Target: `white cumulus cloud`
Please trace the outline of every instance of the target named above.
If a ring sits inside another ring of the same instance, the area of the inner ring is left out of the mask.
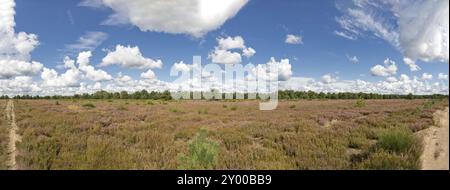
[[[156,77],[155,73],[151,70],[149,69],[148,71],[143,73],[139,76],[141,76],[141,78],[148,79],[155,79]]]
[[[24,32],[20,32],[16,33],[15,28],[15,0],[0,0],[0,78],[8,78],[22,76],[30,76],[38,73],[42,69],[43,65],[40,63],[30,60],[30,54],[39,44],[37,35],[33,34],[29,34]]]
[[[226,64],[238,64],[242,62],[242,58],[240,53],[236,52],[233,52],[226,50],[221,49],[217,49],[213,51],[209,56],[211,59],[213,63]]]
[[[422,80],[432,80],[433,79],[433,75],[428,73],[423,73],[422,76]]]
[[[292,77],[290,80],[280,83],[280,89],[289,90],[297,90],[308,91],[337,93],[338,92],[351,92],[356,93],[360,92],[369,93],[392,94],[406,94],[410,93],[415,94],[449,94],[448,84],[442,83],[430,83],[429,81],[421,80],[416,77],[412,78],[402,73],[398,79],[392,77],[388,77],[384,80],[373,82],[366,81],[357,79],[358,80],[342,80],[335,78],[333,82],[326,83],[322,80],[318,81],[312,78],[298,77]],[[325,75],[325,80],[332,80],[334,77]]]
[[[146,69],[157,68],[161,68],[163,64],[161,60],[152,60],[154,59],[144,57],[140,51],[139,47],[136,46],[134,47],[127,46],[117,45],[114,51],[108,52],[108,54],[103,58],[101,63],[100,66],[118,65],[124,67],[129,68]]]
[[[88,78],[88,79],[96,82],[103,81],[111,80],[113,78],[108,73],[100,69],[96,69],[91,65],[89,65],[90,61],[90,56],[91,58],[92,54],[90,51],[86,51],[84,52],[80,52],[77,58],[77,62],[79,65],[79,70],[80,70],[85,73],[85,77]]]
[[[384,65],[375,65],[375,66],[371,68],[371,71],[372,75],[377,76],[382,76],[386,77],[388,76],[395,75],[397,71],[397,67],[394,61],[393,61],[388,58],[384,60]]]
[[[236,36],[234,37],[230,37],[222,38],[224,37],[217,38],[218,45],[214,48],[214,50],[210,53],[208,57],[212,60],[213,63],[226,64],[238,64],[242,62],[242,55],[248,58],[249,58],[255,55],[256,51],[252,48],[245,45],[245,43],[244,39],[240,36]],[[241,50],[241,52],[235,51],[237,50]]]
[[[13,96],[15,95],[24,93],[33,94],[40,93],[41,89],[36,82],[33,81],[32,77],[26,76],[18,76],[16,77],[4,80],[0,80],[0,94],[2,95],[6,95]]]
[[[245,48],[245,44],[244,39],[240,36],[238,36],[232,37],[229,36],[225,38],[218,38],[217,40],[218,44],[218,48],[221,49],[227,50],[236,49],[241,49]]]
[[[182,61],[179,62],[174,64],[173,67],[174,71],[186,72],[190,72],[192,69],[193,65],[186,64]]]
[[[54,69],[44,68],[42,74],[41,72],[42,85],[45,87],[76,87],[80,85],[81,74],[78,70],[74,69],[70,69],[68,70],[64,73],[60,75]]]
[[[112,9],[114,13],[108,17],[109,18],[102,23],[108,25],[112,25],[131,24],[138,27],[141,31],[162,32],[177,34],[187,34],[196,37],[201,37],[210,31],[216,30],[229,19],[235,16],[238,12],[249,0],[180,0],[176,1],[158,0],[135,0],[131,1],[127,0],[86,0],[80,3],[81,6],[96,7],[107,7]]]
[[[321,79],[322,82],[326,84],[329,84],[337,81],[336,77],[335,79],[331,74],[325,74],[327,75],[323,75]]]
[[[17,60],[1,60],[0,58],[0,79],[3,78],[9,78],[19,76],[31,76],[36,74],[40,72],[43,67],[42,63],[36,62],[29,62]]]
[[[438,75],[438,79],[443,80],[448,80],[448,75],[443,73],[439,73]]]
[[[252,76],[248,77],[250,78],[254,78],[259,80],[278,81],[285,81],[290,79],[293,73],[292,70],[291,64],[289,63],[289,59],[282,59],[278,61],[273,57],[271,57],[269,61],[265,64],[258,64],[254,69],[253,67]]]

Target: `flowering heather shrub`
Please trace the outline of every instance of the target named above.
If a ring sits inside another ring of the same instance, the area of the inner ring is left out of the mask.
[[[420,167],[420,163],[419,159],[415,159],[410,157],[406,155],[393,154],[388,151],[381,149],[373,153],[365,160],[361,163],[358,169],[384,170],[406,170],[417,169]]]
[[[22,141],[17,143],[19,152],[17,160],[20,168],[25,169],[170,169],[187,168],[230,169],[417,169],[421,147],[417,139],[409,139],[412,132],[428,127],[435,110],[448,106],[448,100],[436,101],[432,106],[423,106],[426,100],[365,100],[365,107],[355,109],[355,100],[318,100],[280,101],[278,109],[271,111],[258,111],[258,101],[189,101],[153,101],[153,105],[148,104],[148,100],[115,100],[111,102],[104,100],[82,100],[76,101],[60,99],[57,107],[54,100],[21,100],[15,103],[17,122]],[[88,103],[95,104],[95,109],[86,109],[82,106]],[[207,129],[207,134],[199,131],[200,126]],[[334,120],[333,124],[328,127],[321,126]],[[383,134],[398,130],[393,136]],[[293,104],[298,105],[294,110],[288,107]],[[127,110],[119,110],[119,106],[125,106]],[[403,140],[397,141],[396,136],[401,136]]]

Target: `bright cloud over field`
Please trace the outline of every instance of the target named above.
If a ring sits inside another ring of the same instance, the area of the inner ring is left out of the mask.
[[[16,24],[14,18],[16,13],[14,9],[16,3],[12,0],[1,0],[0,3],[1,8],[0,15],[0,79],[5,78],[9,78],[21,76],[31,76],[37,73],[42,69],[43,65],[40,63],[35,61],[31,61],[30,57],[30,53],[39,45],[38,37],[34,34],[30,34],[23,32],[16,32],[15,29]]]
[[[238,12],[249,0],[217,0],[213,1],[207,0],[190,0],[178,1],[156,0],[136,0],[132,1],[126,0],[86,0],[80,3],[81,6],[96,7],[106,7],[111,8],[114,12],[102,23],[108,25],[112,25],[131,24],[137,26],[141,31],[160,32],[164,32],[178,34],[188,34],[196,37],[200,37],[204,35],[208,32],[217,29],[229,19],[235,16]]]
[[[134,47],[127,46],[127,47],[121,45],[117,45],[114,51],[109,51],[107,55],[103,58],[101,63],[100,66],[120,65],[120,66],[130,68],[142,69],[161,68],[163,64],[161,60],[152,60],[154,59],[144,57],[140,51],[139,47],[136,46]]]
[[[371,35],[387,41],[402,52],[405,59],[404,63],[410,66],[411,71],[418,71],[419,69],[415,62],[418,60],[425,62],[437,61],[448,62],[449,58],[449,1],[438,0],[394,1],[362,0],[354,1],[353,5],[349,7],[338,4],[338,8],[342,11],[343,15],[335,18],[337,22],[342,27],[334,32],[338,35],[353,40]]]
[[[289,59],[282,59],[278,61],[273,57],[271,57],[269,61],[265,64],[258,64],[252,71],[251,76],[252,74],[255,79],[257,77],[256,76],[265,80],[274,81],[285,81],[290,79],[292,75],[291,64],[290,66]]]
[[[256,50],[250,47],[246,47],[245,44],[244,39],[240,36],[236,36],[234,37],[230,37],[222,38],[224,37],[217,38],[217,42],[218,44],[214,49],[209,55],[209,57],[212,61],[213,63],[224,64],[238,64],[242,62],[242,56],[249,58],[256,54]],[[241,50],[239,51],[236,50]]]
[[[397,68],[396,63],[388,58],[384,61],[384,64],[382,65],[375,65],[375,66],[371,68],[371,71],[372,75],[377,76],[383,76],[385,77],[395,75],[397,72]]]
[[[194,0],[178,1],[156,0],[96,0],[47,2],[29,6],[27,1],[0,0],[0,95],[28,94],[33,95],[68,95],[94,92],[99,90],[120,91],[154,90],[158,91],[184,89],[234,91],[245,92],[249,82],[256,79],[278,84],[280,89],[325,92],[364,92],[383,93],[448,94],[448,42],[449,2],[440,0],[404,0],[396,1],[358,0],[343,2],[339,0],[311,2],[316,6],[310,6],[308,1],[288,0],[284,3],[249,0]],[[226,67],[247,69],[245,74],[237,75],[235,82],[227,79],[234,71],[226,71]],[[180,81],[172,72],[180,74],[198,72],[199,76]],[[212,63],[216,65],[202,71],[199,64],[193,64],[193,56],[201,56],[202,66]],[[39,14],[36,10],[45,11],[46,15]],[[218,72],[211,72],[216,68],[223,70]],[[308,18],[316,18],[313,23]],[[58,11],[59,7],[68,10]],[[319,14],[325,11],[327,15]]]

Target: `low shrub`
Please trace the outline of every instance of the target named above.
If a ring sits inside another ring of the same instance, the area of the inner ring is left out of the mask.
[[[422,152],[422,144],[419,139],[414,136],[411,130],[405,127],[399,127],[401,128],[390,129],[386,129],[378,133],[378,142],[371,148],[366,153],[366,158],[362,160],[359,164],[357,168],[362,169],[389,170],[418,169],[420,168],[420,156]]]
[[[378,140],[377,147],[385,150],[397,153],[405,153],[410,150],[413,145],[415,140],[412,132],[408,129],[407,129],[401,128],[403,129],[397,129],[381,132],[382,133],[378,136]]]
[[[198,114],[208,114],[208,109],[200,109],[199,111],[198,109]]]
[[[181,111],[176,108],[171,108],[170,111],[174,113],[177,113]]]
[[[87,103],[82,105],[85,109],[86,108],[90,109],[88,108],[93,108],[97,107],[93,104],[91,103]]]
[[[129,109],[124,105],[121,105],[116,108],[120,111],[125,111]]]
[[[194,139],[190,142],[187,155],[182,153],[178,155],[179,160],[181,169],[214,169],[217,163],[218,147],[217,143],[208,139],[206,133],[207,133],[205,129],[200,129],[198,133]]]
[[[355,107],[360,108],[367,106],[366,105],[365,100],[363,99],[358,99],[355,104]]]

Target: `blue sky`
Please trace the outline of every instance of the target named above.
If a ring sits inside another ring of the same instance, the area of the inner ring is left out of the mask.
[[[175,80],[169,76],[170,67],[177,62],[192,63],[192,55],[201,55],[203,63],[210,63],[208,56],[218,44],[217,38],[241,36],[245,41],[245,45],[256,50],[256,54],[248,58],[243,56],[241,63],[266,64],[273,56],[276,60],[289,59],[293,78],[298,77],[310,78],[319,83],[327,73],[336,81],[349,80],[354,81],[359,79],[375,85],[389,77],[396,77],[399,81],[402,74],[407,76],[412,80],[415,76],[420,79],[424,73],[431,74],[433,79],[422,82],[431,83],[442,83],[438,92],[448,94],[448,29],[436,33],[447,38],[438,48],[446,47],[447,54],[435,53],[431,56],[426,52],[411,50],[407,55],[404,50],[410,48],[402,35],[402,18],[393,21],[389,16],[395,12],[403,13],[409,10],[392,10],[391,12],[381,9],[378,14],[372,15],[374,8],[370,3],[359,5],[354,1],[265,0],[261,1],[255,0],[243,1],[243,5],[238,8],[236,15],[226,17],[223,24],[218,24],[217,29],[209,29],[200,37],[188,32],[164,31],[160,32],[145,30],[144,27],[154,28],[151,23],[144,26],[131,22],[119,24],[103,24],[112,13],[124,16],[115,5],[97,5],[102,0],[91,0],[85,1],[89,6],[80,6],[80,1],[70,0],[66,1],[48,0],[33,1],[27,0],[16,0],[14,10],[15,32],[23,31],[38,36],[39,45],[32,50],[30,60],[39,62],[46,68],[53,69],[60,75],[68,69],[62,67],[65,55],[75,60],[79,52],[68,47],[88,32],[102,32],[108,36],[96,46],[86,50],[91,50],[90,65],[103,70],[114,77],[120,72],[138,80],[143,70],[124,67],[114,64],[104,67],[99,66],[103,58],[119,44],[133,47],[137,46],[144,57],[155,60],[160,59],[163,63],[162,68],[151,68],[158,80],[168,82]],[[399,36],[397,45],[384,34],[380,35],[381,30],[371,27],[346,11],[350,9],[365,11],[389,31]],[[376,65],[386,66],[383,62],[388,58],[396,63],[397,70],[387,76],[375,76],[371,70]],[[301,44],[289,44],[284,41],[289,33],[303,39]],[[403,59],[410,56],[421,69],[413,72]],[[339,23],[339,20],[358,22],[350,27],[346,27]],[[42,74],[37,73],[31,77],[38,84]],[[448,3],[443,2],[447,9],[447,18],[437,19],[437,24],[448,19]],[[432,14],[437,10],[421,10],[425,13],[420,15]],[[335,33],[342,32],[353,36],[345,38]],[[140,16],[144,18],[155,17],[151,12]],[[416,6],[425,6],[427,2],[415,1]],[[348,58],[355,56],[359,63],[352,63]],[[9,77],[2,80],[14,80]],[[144,1],[152,4],[152,0]],[[89,84],[95,82],[85,81]],[[361,2],[373,2],[369,0]],[[7,90],[2,91],[7,94]]]

